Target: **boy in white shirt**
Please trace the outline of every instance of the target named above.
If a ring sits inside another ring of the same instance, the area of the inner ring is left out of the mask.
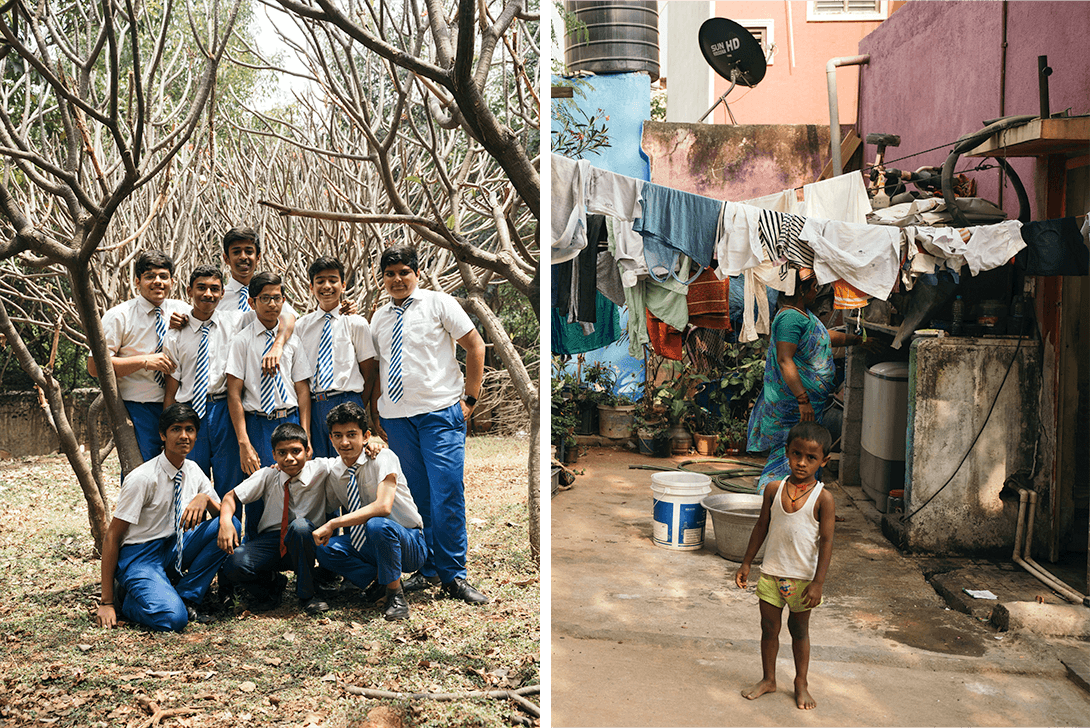
[[[197,610],[226,556],[216,545],[221,508],[209,481],[194,463],[186,459],[200,427],[200,419],[189,405],[176,403],[163,410],[158,423],[165,451],[130,472],[121,488],[115,510],[104,541],[101,566],[102,596],[96,617],[99,626],[116,627],[118,607],[126,618],[159,631],[182,631],[189,621],[209,621]],[[204,521],[206,512],[214,517]]]
[[[326,460],[308,461],[309,444],[306,432],[297,423],[285,423],[278,426],[270,438],[277,468],[268,467],[258,470],[229,493],[223,500],[223,515],[217,543],[229,556],[222,569],[221,582],[243,585],[259,601],[250,607],[255,611],[266,611],[278,607],[287,580],[280,570],[289,569],[296,571],[297,583],[296,592],[303,610],[312,616],[329,610],[329,605],[316,594],[314,583],[314,566],[316,545],[312,536],[316,524],[324,524],[327,511],[324,482],[328,469]],[[240,547],[237,526],[227,518],[235,511],[235,499],[244,504],[264,503],[264,508],[254,514],[247,510],[247,519],[255,517],[256,527]]]
[[[167,298],[173,286],[174,264],[170,256],[158,249],[142,252],[136,259],[134,271],[137,296],[112,308],[103,315],[102,324],[119,392],[134,426],[142,459],[146,462],[158,454],[163,446],[158,429],[158,419],[162,412],[166,377],[174,371],[175,365],[162,350],[172,313],[184,313],[186,306],[183,302]],[[87,356],[88,373],[97,378],[99,372],[92,356]]]
[[[330,508],[343,508],[343,515],[332,519],[313,531],[319,564],[346,578],[364,591],[364,601],[371,604],[385,593],[385,620],[408,619],[409,609],[401,584],[402,572],[415,572],[424,563],[427,553],[422,520],[414,502],[396,454],[385,448],[372,457],[363,451],[370,434],[366,411],[356,403],[348,402],[336,406],[328,413],[327,422],[332,444],[340,456],[328,459],[329,473],[325,482],[327,502]],[[343,535],[334,536],[335,530],[344,528]]]
[[[369,399],[371,382],[365,382],[361,363],[375,358],[370,329],[367,320],[358,315],[343,315],[342,297],[345,289],[343,262],[331,256],[320,256],[308,268],[311,292],[318,301],[319,309],[301,317],[296,321],[295,334],[299,337],[313,373],[310,384],[311,396],[311,442],[315,457],[333,457],[337,452],[332,448],[325,418],[333,408],[344,402],[353,402],[361,406]]]
[[[279,317],[284,300],[281,277],[263,271],[251,278],[249,302],[256,315],[256,321],[242,329],[232,342],[226,365],[228,406],[239,447],[239,457],[243,473],[251,474],[275,461],[270,439],[278,426],[285,423],[301,424],[309,437],[310,421],[310,396],[308,380],[311,374],[306,357],[298,354],[299,340],[295,335],[289,339],[276,369],[270,374],[262,370],[262,361],[272,347],[279,330]],[[255,518],[250,515],[260,511],[260,503],[246,509],[246,535],[254,535]]]

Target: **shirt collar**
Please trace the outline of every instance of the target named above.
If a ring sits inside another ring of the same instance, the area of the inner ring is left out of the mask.
[[[136,297],[137,303],[141,311],[145,314],[149,314],[157,307],[151,302],[143,296],[138,294]],[[159,306],[160,309],[165,304],[167,299],[164,299],[164,303]]]
[[[172,481],[178,472],[184,470],[184,462],[183,464],[183,468],[175,468],[166,456],[164,452],[161,452],[156,458],[157,465],[164,473],[167,477],[168,481]]]
[[[202,321],[198,319],[190,312],[187,323],[190,329],[195,333],[199,333],[202,326],[207,323],[219,326],[220,324],[218,313],[214,311],[211,317],[206,321]]]

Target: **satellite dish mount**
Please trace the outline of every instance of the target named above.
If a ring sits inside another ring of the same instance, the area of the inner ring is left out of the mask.
[[[741,25],[725,18],[711,18],[703,23],[699,29],[698,40],[704,58],[717,74],[731,82],[730,86],[697,122],[703,122],[719,104],[723,103],[733,124],[737,124],[725,98],[738,85],[754,87],[764,78],[767,66],[763,50],[755,37]]]

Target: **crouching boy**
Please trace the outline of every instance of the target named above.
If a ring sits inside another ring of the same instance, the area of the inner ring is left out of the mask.
[[[309,439],[303,428],[296,423],[283,423],[274,430],[271,437],[273,457],[278,467],[261,468],[225,495],[218,544],[229,556],[223,567],[221,582],[243,585],[255,600],[251,607],[254,611],[267,611],[278,606],[287,582],[282,570],[295,570],[297,581],[296,591],[301,607],[312,616],[329,610],[328,604],[316,595],[313,574],[316,548],[312,534],[316,524],[324,523],[327,511],[323,480],[327,473],[325,461],[308,461]],[[264,506],[257,515],[257,534],[240,546],[237,525],[225,517],[234,513],[236,499],[244,505],[262,500]]]
[[[366,411],[355,403],[347,402],[335,406],[326,418],[332,444],[340,457],[327,460],[331,463],[326,481],[326,495],[330,509],[342,507],[344,515],[334,518],[313,532],[319,564],[344,577],[364,591],[363,601],[370,604],[386,594],[385,619],[390,620],[408,619],[409,609],[401,584],[401,574],[418,570],[427,556],[422,520],[409,490],[397,456],[389,449],[380,450],[373,458],[364,453],[364,445],[370,436]],[[332,536],[337,528],[345,529],[344,535]]]
[[[195,463],[186,459],[196,440],[201,420],[190,405],[177,403],[165,408],[159,418],[159,432],[164,444],[163,452],[130,472],[121,487],[114,515],[104,539],[101,569],[102,596],[95,620],[102,627],[116,626],[118,609],[126,618],[157,631],[182,631],[189,621],[209,621],[197,610],[226,555],[215,546],[220,519],[205,520],[205,512],[217,517],[221,510],[210,481]]]

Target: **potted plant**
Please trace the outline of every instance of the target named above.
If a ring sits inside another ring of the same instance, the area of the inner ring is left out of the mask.
[[[600,436],[615,439],[628,439],[631,435],[634,421],[635,403],[627,394],[616,394],[617,371],[611,366],[601,362],[586,368],[584,378],[589,388],[596,393]]]
[[[718,424],[717,419],[709,409],[699,405],[694,402],[689,423],[696,449],[698,454],[706,456],[715,454],[718,446],[719,436],[717,429]]]
[[[553,359],[553,375],[551,379],[551,425],[550,430],[553,444],[556,448],[558,461],[566,463],[574,462],[578,456],[576,433],[580,420],[577,403],[574,392],[578,389],[577,380],[572,374],[563,371],[563,365],[557,356]]]
[[[634,412],[634,420],[640,452],[644,454],[659,457],[669,456],[670,442],[667,436],[668,423],[664,407],[656,401],[651,393],[647,393],[636,406]]]
[[[734,455],[745,451],[748,433],[748,419],[729,416],[720,421],[719,430],[720,454]]]

